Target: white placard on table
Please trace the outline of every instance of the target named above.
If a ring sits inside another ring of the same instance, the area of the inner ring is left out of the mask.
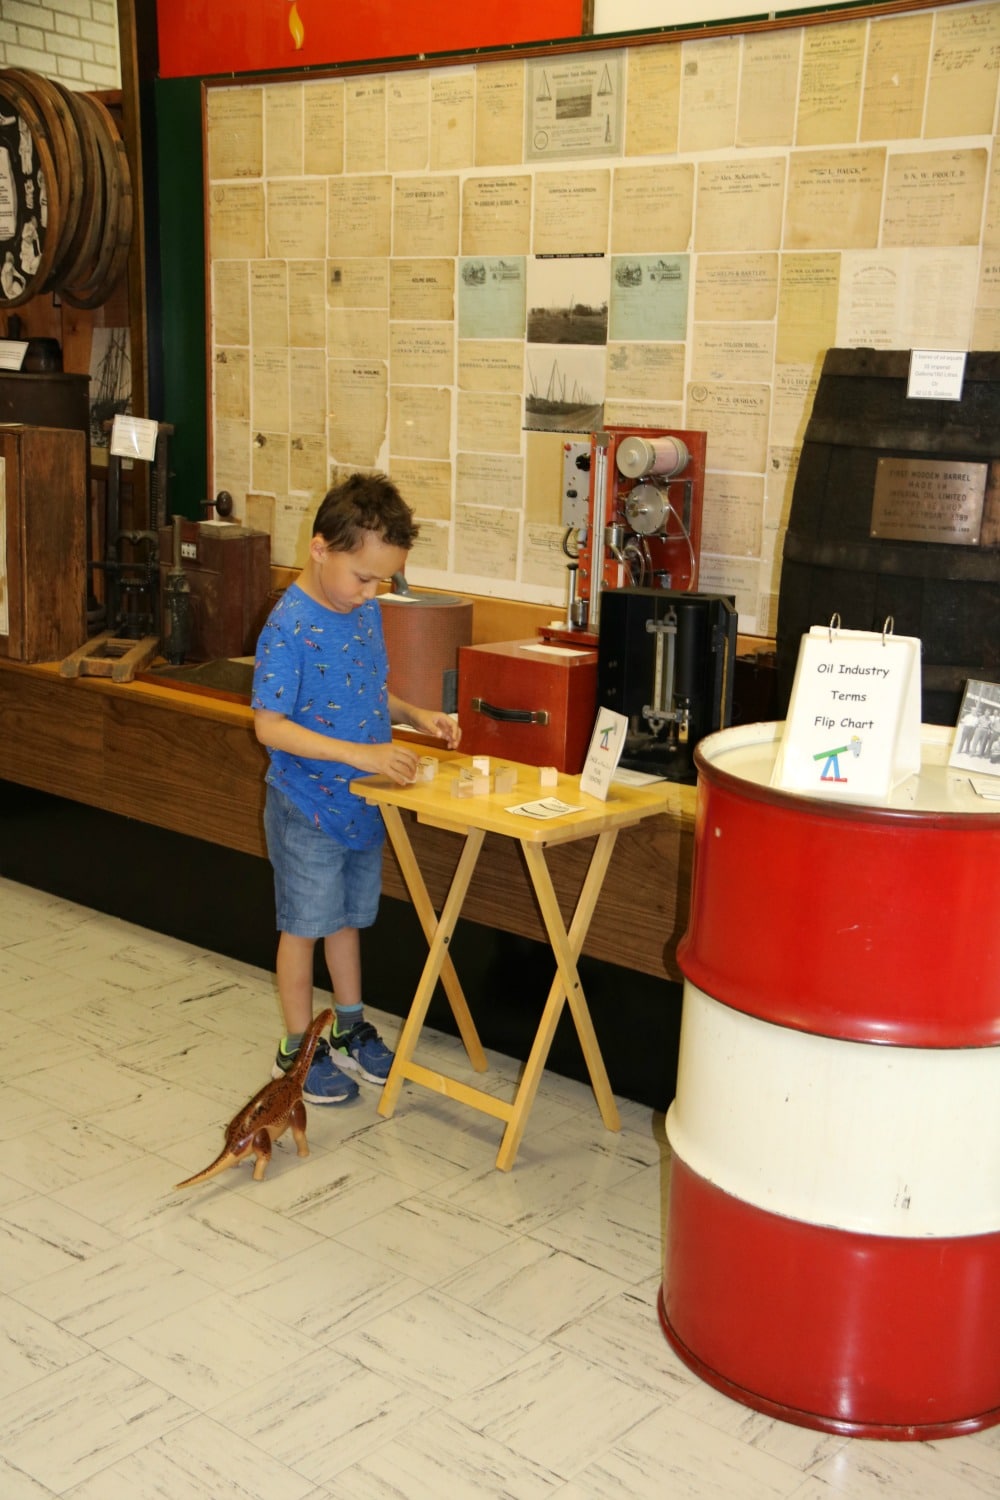
[[[843,630],[833,625],[815,626],[802,638],[785,728],[770,783],[775,787],[851,802],[884,800],[900,782],[920,771],[920,640],[894,635],[888,627],[883,633]]]
[[[612,710],[601,708],[598,712],[590,744],[580,779],[580,790],[602,800],[607,800],[610,785],[623,750],[628,726],[628,717]]]

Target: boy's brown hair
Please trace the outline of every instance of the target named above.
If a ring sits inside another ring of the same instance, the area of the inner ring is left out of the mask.
[[[321,536],[331,551],[354,552],[362,547],[366,533],[372,533],[391,546],[411,549],[419,530],[412,509],[402,498],[394,483],[383,473],[366,474],[354,473],[327,493],[315,517],[312,534]]]

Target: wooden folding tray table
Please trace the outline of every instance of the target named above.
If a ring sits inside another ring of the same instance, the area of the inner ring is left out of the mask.
[[[495,1165],[506,1172],[513,1166],[564,1004],[569,1005],[602,1119],[609,1130],[620,1130],[620,1120],[576,966],[620,830],[668,810],[666,784],[638,787],[613,784],[606,803],[580,792],[579,777],[560,775],[556,788],[540,788],[538,767],[517,765],[518,782],[513,792],[458,798],[451,785],[470,757],[442,758],[435,780],[400,786],[379,775],[353,781],[352,791],[380,809],[408,891],[429,946],[428,956],[401,1033],[394,1061],[379,1104],[379,1114],[391,1117],[406,1078],[506,1122]],[[487,1060],[450,955],[452,939],[487,832],[513,839],[520,844],[557,967],[514,1100],[510,1103],[415,1062],[414,1053],[437,982],[440,978],[472,1066],[479,1072],[487,1070]],[[411,812],[419,822],[456,833],[465,840],[440,915],[435,912],[402,816]],[[564,922],[545,857],[546,847],[588,837],[596,842],[569,927]],[[544,821],[507,811],[510,806],[552,795],[582,810]]]

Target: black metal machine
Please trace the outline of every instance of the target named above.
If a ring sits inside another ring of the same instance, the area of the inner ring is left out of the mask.
[[[731,722],[738,616],[731,597],[647,588],[621,588],[602,591],[598,656],[598,705],[628,716],[629,727],[620,765],[681,782],[695,782],[694,747],[700,739]]]

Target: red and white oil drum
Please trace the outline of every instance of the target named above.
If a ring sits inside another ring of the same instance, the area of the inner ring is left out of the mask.
[[[769,782],[783,725],[755,724],[722,731],[703,740],[695,753],[699,779],[690,924],[678,952],[685,983],[676,1097],[666,1118],[672,1165],[660,1317],[670,1344],[707,1382],[756,1409],[817,1429],[872,1437],[919,1439],[970,1432],[1000,1421],[1000,803],[978,795],[967,773],[947,766],[951,730],[922,726],[922,769],[880,806],[851,805],[772,789]]]

